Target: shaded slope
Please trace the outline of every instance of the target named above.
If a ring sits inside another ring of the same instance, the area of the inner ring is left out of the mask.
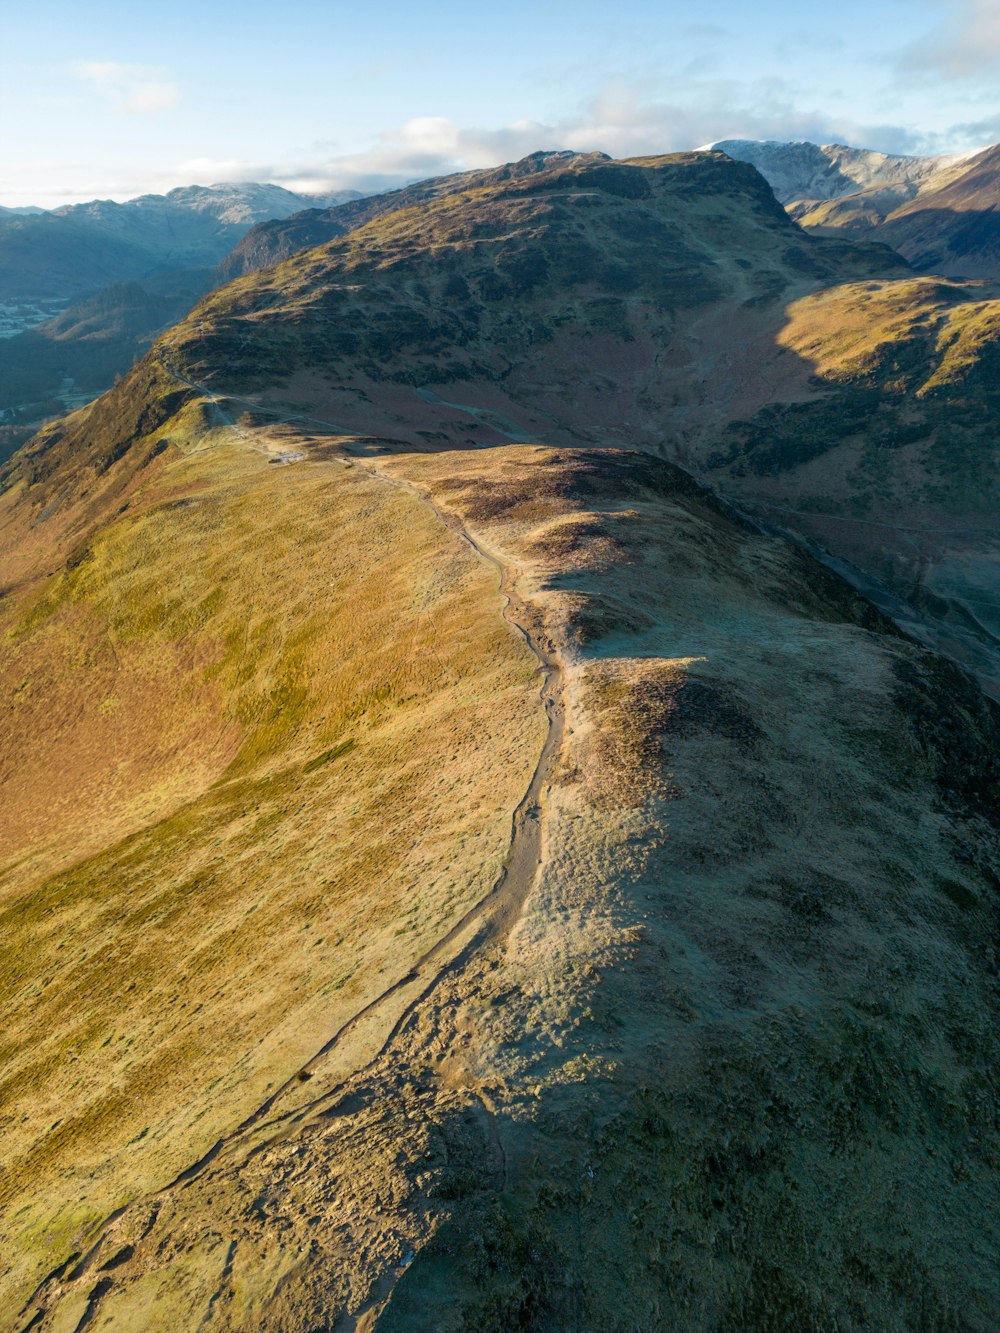
[[[910,203],[897,209],[886,217],[883,233],[885,239],[908,258],[918,270],[995,281],[1000,279],[1000,147],[995,146],[970,160],[961,171],[937,188],[924,191]]]
[[[46,214],[4,218],[0,224],[0,289],[7,300],[42,297],[68,298],[113,282],[133,278],[147,271],[155,262],[154,256],[140,239],[115,236],[87,218],[65,219]]]
[[[1000,558],[997,421],[1000,416],[997,371],[1000,354],[1000,305],[991,288],[925,279],[835,286],[791,304],[777,340],[811,367],[813,394],[795,403],[776,402],[726,429],[724,446],[706,457],[707,472],[726,493],[751,505],[772,524],[801,533],[873,578],[894,595],[893,613],[917,634],[969,665],[992,693],[1000,695],[1000,600],[996,595]]]
[[[994,145],[973,156],[929,158],[892,156],[834,145],[820,147],[809,143],[763,143],[733,140],[712,145],[737,159],[752,163],[768,180],[779,199],[800,224],[821,234],[883,241],[899,252],[919,272],[993,281],[1000,279],[1000,224],[996,221],[1000,194],[1000,147]]]
[[[189,270],[159,276],[154,281],[115,284],[65,309],[57,317],[14,337],[0,341],[0,412],[19,421],[39,420],[62,410],[64,404],[98,396],[148,348],[156,336],[183,316],[211,285],[211,270]]]

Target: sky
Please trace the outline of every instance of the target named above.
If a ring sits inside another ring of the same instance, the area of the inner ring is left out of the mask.
[[[267,0],[170,0],[136,5],[135,0],[0,0],[0,205],[49,207],[94,198],[122,199],[192,183],[264,180],[302,191],[377,190],[425,176],[512,160],[538,149],[598,149],[617,156],[687,149],[728,137],[814,140],[905,153],[960,153],[1000,140],[1000,0],[841,0],[823,7],[800,0],[613,0],[511,0],[489,8],[452,0]]]

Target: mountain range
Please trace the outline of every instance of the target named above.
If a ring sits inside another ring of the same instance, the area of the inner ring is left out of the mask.
[[[903,255],[918,272],[998,281],[1000,269],[1000,146],[962,157],[896,157],[837,145],[787,144],[733,140],[715,146],[737,159],[753,163],[771,183],[777,196],[803,226],[827,234],[882,240]]]
[[[120,204],[106,199],[66,206],[48,211],[6,211],[0,218],[0,303],[49,298],[68,300],[115,282],[138,280],[163,269],[197,268],[213,265],[224,257],[246,229],[265,219],[287,217],[316,201],[274,185],[253,183],[181,187],[163,195],[144,195]]]
[[[154,336],[186,312],[196,299],[219,281],[215,267],[247,230],[264,219],[284,218],[318,202],[315,197],[296,194],[275,185],[250,183],[181,187],[162,195],[146,195],[122,203],[100,200],[49,210],[0,208],[0,423],[0,458],[4,458],[46,418],[101,393],[149,345]],[[352,197],[349,193],[322,198],[327,203]]]
[[[930,178],[962,160],[958,157],[910,156],[889,154],[837,144],[817,145],[810,142],[787,142],[732,139],[719,141],[707,146],[707,151],[722,151],[736,160],[749,162],[769,181],[780,203],[787,207],[800,205],[802,201],[825,201],[841,199],[868,190],[896,191],[899,199],[912,198]]]
[[[0,235],[0,309],[25,328],[23,337],[0,339],[0,411],[11,425],[0,426],[0,455],[5,455],[45,417],[102,390],[148,346],[152,338],[209,288],[350,232],[383,213],[412,206],[515,170],[531,170],[535,163],[571,158],[573,154],[537,153],[519,164],[437,178],[371,197],[329,198],[323,207],[300,207],[316,201],[272,185],[188,187],[119,204],[98,201],[55,211],[59,225],[37,218]],[[993,280],[1000,278],[1000,256],[995,221],[999,149],[967,157],[906,157],[835,145],[724,140],[713,147],[758,168],[793,217],[810,230],[889,244],[918,271]],[[83,307],[50,324],[43,305],[55,299],[64,305],[83,289]],[[108,316],[103,329],[94,324],[94,300]],[[86,327],[88,345],[66,329]],[[5,283],[2,256],[6,245],[10,262]],[[143,305],[149,317],[141,328],[136,316]],[[129,282],[143,286],[141,302]]]
[[[1000,726],[995,522],[1000,300],[987,282],[922,275],[886,244],[799,226],[754,165],[708,151],[614,162],[601,154],[549,154],[387,198],[265,227],[238,262],[249,271],[207,294],[97,401],[46,425],[0,471],[6,726],[1,730],[3,998],[0,1297],[3,1329],[323,1330],[671,1330],[710,1333],[909,1328],[973,1333],[999,1322],[996,929],[1000,873]],[[288,257],[256,267],[272,242]]]

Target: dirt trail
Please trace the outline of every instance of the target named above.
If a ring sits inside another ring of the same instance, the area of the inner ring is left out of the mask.
[[[116,1210],[97,1227],[83,1256],[76,1254],[42,1280],[21,1312],[21,1333],[41,1327],[67,1282],[83,1279],[96,1269],[104,1243],[118,1219],[136,1206],[150,1206],[201,1176],[221,1157],[247,1149],[246,1157],[253,1156],[315,1117],[330,1113],[330,1106],[342,1098],[345,1088],[374,1067],[416,1020],[421,1009],[442,982],[461,973],[477,956],[504,944],[517,923],[536,880],[543,855],[543,800],[565,731],[564,672],[555,647],[532,628],[532,618],[515,589],[516,576],[499,557],[470,534],[457,515],[443,510],[416,484],[384,474],[377,466],[352,454],[343,465],[359,468],[379,482],[414,494],[481,559],[495,568],[504,602],[503,614],[537,659],[542,680],[540,696],[548,722],[545,740],[526,792],[513,813],[509,849],[500,873],[489,893],[465,913],[411,968],[339,1027],[316,1053],[234,1129],[216,1141],[206,1153],[158,1190]],[[419,991],[407,1002],[380,1045],[344,1077],[324,1088],[321,1094],[284,1110],[278,1105],[315,1076],[321,1063],[365,1020],[401,992],[422,982]],[[506,1178],[506,1162],[492,1103],[470,1076],[461,1082],[482,1103]],[[223,412],[214,393],[178,372],[163,356],[164,367],[185,384],[208,397],[224,420],[243,440],[249,437]],[[83,1321],[92,1320],[113,1284],[108,1280],[95,1286]],[[450,950],[470,931],[470,935],[454,954]]]

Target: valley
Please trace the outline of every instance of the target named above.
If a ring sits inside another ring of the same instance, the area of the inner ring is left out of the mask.
[[[0,303],[0,339],[5,340],[16,336],[60,314],[64,308],[61,301],[43,300],[36,301],[21,301]]]

